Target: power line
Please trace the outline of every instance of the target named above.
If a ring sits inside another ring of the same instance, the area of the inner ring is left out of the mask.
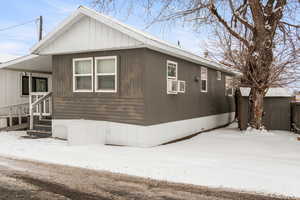
[[[0,29],[0,31],[4,31],[15,28],[21,26],[34,22],[35,22],[40,19],[35,19],[33,20],[32,20],[25,22],[19,24],[4,28]]]

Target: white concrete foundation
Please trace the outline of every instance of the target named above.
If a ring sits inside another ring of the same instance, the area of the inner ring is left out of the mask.
[[[235,112],[227,113],[217,115],[213,115],[197,118],[172,122],[149,126],[132,125],[128,124],[103,121],[81,120],[53,120],[52,125],[53,133],[53,137],[56,137],[64,139],[68,139],[70,145],[104,144],[123,145],[141,147],[148,147],[155,146],[178,139],[191,135],[195,133],[214,128],[227,124],[233,121]]]
[[[5,118],[0,118],[0,128],[4,128],[7,127],[8,123],[7,125],[7,119]]]

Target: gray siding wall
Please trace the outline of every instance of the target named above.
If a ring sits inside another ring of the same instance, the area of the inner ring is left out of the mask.
[[[263,118],[263,122],[267,130],[287,130],[289,131],[291,127],[291,98],[289,97],[265,97],[264,100],[264,111],[265,113]],[[240,127],[243,131],[244,130],[248,127],[249,119],[249,114],[248,97],[240,97],[239,104],[240,109],[239,111]]]
[[[204,93],[200,92],[200,82],[195,82],[195,76],[200,76],[200,70],[201,66],[181,59],[176,58],[145,48],[138,49],[96,52],[90,53],[62,55],[53,56],[53,115],[54,119],[79,119],[102,120],[125,123],[144,125],[151,125],[212,115],[220,114],[235,111],[234,98],[225,96],[225,74],[222,72],[222,80],[217,80],[217,71],[208,68],[208,92]],[[118,56],[118,92],[115,94],[111,93],[73,93],[72,70],[72,58],[97,57],[99,56]],[[186,81],[186,93],[175,95],[168,95],[166,90],[167,86],[166,73],[167,73],[166,64],[167,60],[171,60],[178,63],[178,80],[182,80]]]
[[[107,51],[79,54],[61,55],[53,56],[53,115],[54,119],[77,119],[100,120],[138,124],[144,124],[144,101],[143,90],[144,86],[143,73],[143,50],[139,49],[133,49],[129,50]],[[97,57],[100,56],[118,56],[118,93],[73,93],[73,73],[72,58]]]
[[[204,93],[200,92],[200,86],[201,82],[195,82],[195,76],[200,76],[200,72],[201,66],[184,60],[173,57],[148,49],[147,48],[145,55],[146,61],[145,59],[146,66],[144,75],[145,83],[145,101],[146,117],[145,115],[146,124],[150,125],[155,124],[201,117],[204,116],[220,114],[230,112],[234,112],[235,108],[234,103],[234,98],[232,97],[225,96],[225,73],[222,73],[222,80],[217,80],[217,71],[212,69],[207,68],[208,70],[208,92]],[[178,80],[182,80],[186,81],[186,93],[174,95],[167,94],[167,60],[178,62]]]

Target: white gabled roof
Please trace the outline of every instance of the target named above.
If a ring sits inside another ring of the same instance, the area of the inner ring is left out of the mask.
[[[293,96],[293,93],[287,88],[269,88],[267,93],[266,96],[267,97],[289,97]],[[243,96],[249,96],[251,88],[246,87],[241,87],[240,89],[242,97]]]
[[[85,16],[87,16],[116,30],[133,38],[141,43],[140,47],[147,47],[151,49],[177,57],[199,64],[222,71],[230,73],[234,73],[225,66],[216,62],[203,58],[197,55],[164,41],[157,38],[149,34],[131,27],[112,18],[95,11],[84,6],[80,6],[77,10],[57,27],[54,31],[49,34],[41,41],[34,46],[31,50],[31,54],[40,54],[41,50],[52,42],[63,33],[70,27]],[[57,52],[58,55],[61,52]],[[86,50],[89,51],[89,49]]]

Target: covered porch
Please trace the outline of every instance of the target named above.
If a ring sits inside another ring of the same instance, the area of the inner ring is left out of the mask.
[[[2,124],[1,128],[5,127],[5,130],[28,129],[33,130],[35,118],[51,117],[52,113],[52,101],[51,97],[52,91],[52,56],[47,56],[29,55],[4,63],[0,64],[0,73],[4,77],[6,77],[2,84],[1,90],[5,91],[4,95],[1,97],[4,103],[0,104],[0,121]]]

